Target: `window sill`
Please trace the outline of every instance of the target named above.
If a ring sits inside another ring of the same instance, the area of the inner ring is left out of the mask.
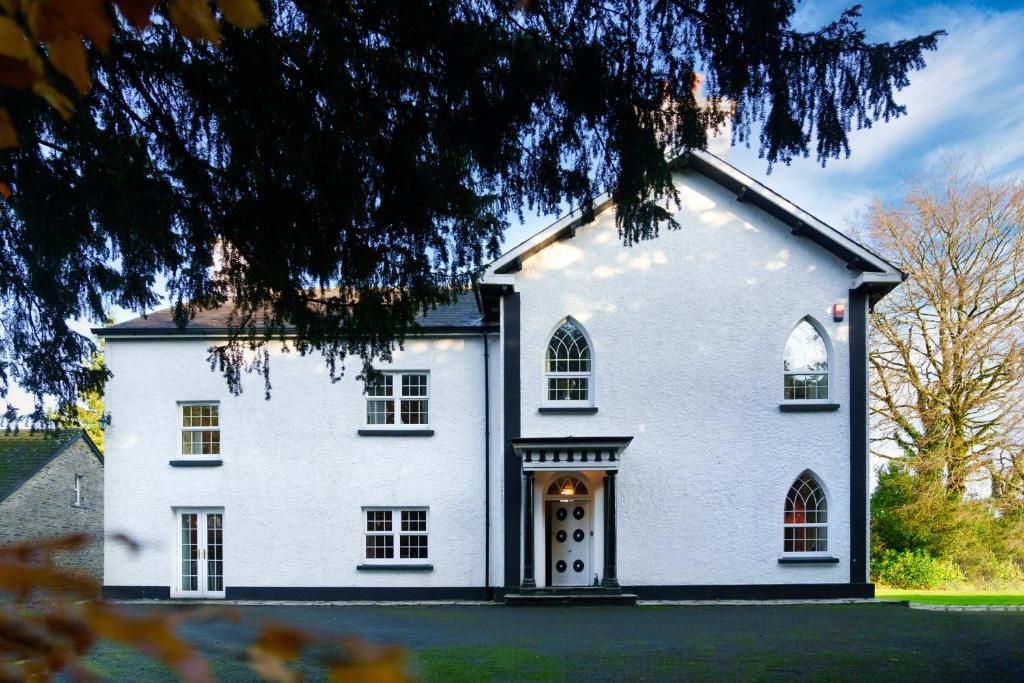
[[[550,406],[552,407],[541,407],[537,409],[540,414],[596,414],[599,409],[595,406],[561,407]]]
[[[837,564],[840,560],[835,557],[824,556],[806,557],[787,556],[778,558],[778,564]]]
[[[361,436],[407,437],[421,437],[434,436],[434,429],[359,429],[357,433]]]
[[[356,566],[357,571],[411,571],[428,572],[433,570],[433,564],[406,564],[402,563],[388,564],[360,564]]]
[[[171,467],[217,467],[222,466],[223,462],[222,459],[204,459],[200,460],[170,460],[169,463]]]
[[[838,410],[840,406],[838,403],[820,402],[784,402],[779,405],[780,412],[833,412]]]

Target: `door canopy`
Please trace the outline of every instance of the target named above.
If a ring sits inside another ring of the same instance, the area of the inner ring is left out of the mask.
[[[622,453],[631,441],[633,437],[566,437],[552,438],[518,438],[510,441],[511,446],[525,471],[594,470],[618,470]]]

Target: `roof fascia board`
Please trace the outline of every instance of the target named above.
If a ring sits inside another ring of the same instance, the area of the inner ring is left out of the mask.
[[[499,257],[489,265],[482,281],[488,283],[493,274],[505,274],[519,270],[521,262],[553,243],[560,240],[565,236],[574,234],[576,229],[584,224],[584,219],[581,210],[577,208],[572,210],[564,216]],[[595,217],[613,206],[610,192],[604,192],[595,199],[593,216]]]

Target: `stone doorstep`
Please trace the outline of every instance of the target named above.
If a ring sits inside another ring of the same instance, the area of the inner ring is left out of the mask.
[[[553,592],[531,593],[512,593],[504,595],[504,602],[506,606],[527,607],[562,606],[637,606],[637,595],[619,592],[611,593],[600,593],[596,592],[588,593],[577,592],[567,593],[557,593]]]

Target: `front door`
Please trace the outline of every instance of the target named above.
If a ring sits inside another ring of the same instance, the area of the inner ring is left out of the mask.
[[[213,598],[224,597],[223,564],[223,511],[218,509],[184,509],[177,512],[176,582],[172,594],[177,597],[200,597]]]
[[[590,500],[557,500],[552,503],[550,554],[552,586],[567,586],[590,585],[593,572],[591,568],[591,535]]]

